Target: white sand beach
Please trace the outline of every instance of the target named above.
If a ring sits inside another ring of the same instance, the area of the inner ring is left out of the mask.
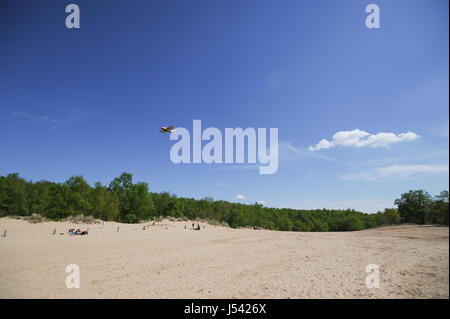
[[[103,228],[101,224],[80,225],[58,222],[46,222],[34,224],[21,220],[0,218],[0,235],[7,229],[7,237],[0,237],[0,298],[449,298],[449,227],[403,225],[353,232],[316,233],[306,232],[289,232],[226,228],[203,223],[200,231],[190,230],[192,222],[173,222],[166,220],[157,223],[125,224],[106,222]],[[80,288],[67,288],[64,281],[68,275],[65,271],[68,264],[78,264],[80,271]],[[369,289],[365,283],[367,264],[380,265],[380,287]],[[68,228],[89,229],[89,236],[67,236]],[[57,235],[51,235],[55,227]]]

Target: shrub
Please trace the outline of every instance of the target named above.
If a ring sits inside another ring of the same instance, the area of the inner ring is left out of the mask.
[[[35,223],[46,222],[47,220],[47,219],[39,214],[34,213],[30,216],[26,216],[23,218],[27,221],[31,223]]]
[[[208,219],[205,219],[206,222],[211,225],[216,226],[226,227],[230,227],[228,223],[224,221],[222,221],[206,218]]]
[[[135,223],[139,223],[139,218],[134,214],[130,214],[126,215],[125,219],[125,223],[131,223],[131,224]]]
[[[95,224],[100,222],[92,216],[78,215],[75,216],[70,216],[64,219],[63,221],[66,222],[78,224]]]

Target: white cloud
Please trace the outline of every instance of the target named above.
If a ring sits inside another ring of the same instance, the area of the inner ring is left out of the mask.
[[[294,146],[290,141],[282,141],[278,143],[279,149],[279,159],[283,159],[283,162],[289,161],[293,161],[297,160],[301,158],[316,158],[331,161],[335,161],[335,159],[328,157],[318,153],[308,152],[306,149]]]
[[[77,109],[70,107],[66,107],[68,106],[54,104],[43,102],[39,102],[37,103],[45,107],[49,107],[56,110],[67,113],[79,113],[81,112]],[[67,100],[62,104],[71,104]]]
[[[11,114],[22,117],[32,119],[46,121],[53,123],[57,123],[58,121],[54,119],[52,119],[45,115],[43,116],[37,116],[29,114],[25,112],[19,112],[11,111]]]
[[[267,202],[263,200],[260,200],[256,202],[261,205],[265,205],[266,203]]]
[[[340,131],[334,134],[330,142],[329,140],[323,139],[314,146],[309,146],[308,151],[316,151],[322,149],[327,149],[338,146],[347,147],[364,147],[368,146],[373,147],[388,147],[393,144],[406,141],[411,141],[416,140],[420,136],[412,132],[402,133],[397,135],[394,133],[388,133],[382,132],[375,134],[373,134],[357,129],[350,131]]]
[[[380,180],[393,179],[397,178],[399,179],[409,177],[416,174],[437,174],[448,173],[449,169],[448,165],[392,165],[390,166],[380,167],[367,171],[357,174],[344,175],[340,179],[347,180],[364,180],[369,181]]]
[[[236,199],[243,200],[247,199],[246,198],[246,196],[239,194],[237,196],[236,194]]]

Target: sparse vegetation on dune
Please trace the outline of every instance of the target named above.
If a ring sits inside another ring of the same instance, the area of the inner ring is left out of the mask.
[[[97,224],[101,222],[101,221],[97,219],[92,216],[78,215],[74,216],[70,216],[62,220],[63,221],[76,224]]]
[[[49,221],[44,217],[38,214],[34,213],[30,216],[26,216],[22,218],[25,218],[23,219],[31,223],[37,223]]]
[[[226,221],[221,221],[207,218],[204,222],[205,222],[213,226],[227,227],[231,227],[229,225]]]
[[[159,222],[166,218],[172,221],[181,221],[196,220],[219,226],[240,227],[252,227],[258,229],[297,231],[343,231],[360,230],[385,225],[393,225],[401,223],[434,224],[448,225],[448,214],[449,192],[445,191],[434,197],[423,191],[410,191],[394,202],[399,209],[386,209],[375,214],[368,214],[350,209],[344,210],[331,210],[327,209],[307,210],[268,208],[256,203],[251,205],[221,201],[215,201],[209,197],[199,200],[191,198],[181,198],[169,193],[151,193],[147,183],[133,183],[131,174],[123,173],[120,177],[116,178],[106,187],[97,182],[93,188],[80,176],[73,176],[63,183],[57,183],[46,181],[33,182],[24,180],[17,174],[10,174],[0,178],[0,216],[22,216],[30,222],[39,222],[47,220],[64,220],[76,223],[94,223],[98,220],[115,221],[126,223],[139,223],[144,221]]]

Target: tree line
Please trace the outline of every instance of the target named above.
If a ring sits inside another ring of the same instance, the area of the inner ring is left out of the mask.
[[[133,183],[132,174],[123,173],[112,181],[107,187],[97,183],[92,188],[82,176],[73,176],[63,183],[44,181],[33,182],[25,180],[15,173],[0,177],[0,216],[28,216],[36,213],[52,220],[58,220],[71,216],[81,215],[92,216],[101,220],[134,223],[159,217],[168,217],[192,219],[207,219],[226,223],[233,228],[245,226],[287,231],[341,231],[360,230],[378,226],[405,223],[428,224],[441,224],[448,225],[449,205],[449,194],[447,190],[434,197],[422,190],[410,191],[401,195],[395,202],[399,209],[388,208],[375,214],[368,214],[350,209],[344,210],[331,210],[327,209],[305,210],[282,208],[268,208],[256,203],[252,205],[228,202],[223,200],[215,201],[209,197],[203,199],[181,198],[167,192],[159,193],[150,192],[147,182]]]

